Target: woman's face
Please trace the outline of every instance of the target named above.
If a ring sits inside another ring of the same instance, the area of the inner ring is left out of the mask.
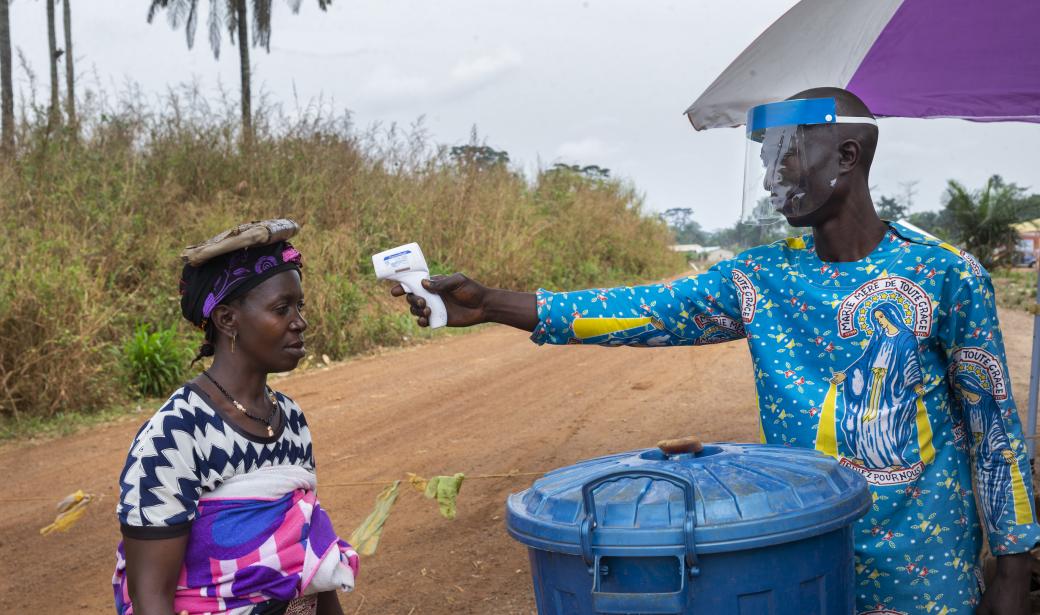
[[[300,274],[296,271],[287,271],[269,278],[246,294],[238,307],[238,323],[237,352],[244,352],[267,372],[287,372],[295,368],[306,353],[303,334],[308,325],[303,315],[304,298]]]
[[[891,325],[890,321],[885,317],[884,313],[880,310],[876,310],[873,314],[882,328],[889,329]]]

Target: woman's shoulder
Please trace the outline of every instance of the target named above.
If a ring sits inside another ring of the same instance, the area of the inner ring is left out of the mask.
[[[283,408],[288,427],[293,431],[298,432],[307,427],[307,422],[304,413],[298,404],[289,396],[283,392],[278,390],[272,389],[276,399]]]
[[[272,386],[271,390],[275,396],[287,409],[291,407],[292,408],[299,412],[300,409],[297,403],[287,394],[282,391],[275,389]]]
[[[143,433],[158,431],[168,436],[174,431],[182,431],[192,434],[201,428],[218,420],[215,412],[203,397],[198,394],[198,390],[190,383],[186,383],[172,392],[167,399],[144,423],[138,433],[138,439]]]
[[[205,420],[216,415],[216,413],[207,397],[201,392],[197,385],[189,381],[174,391],[155,413],[154,417],[174,415],[195,420]]]

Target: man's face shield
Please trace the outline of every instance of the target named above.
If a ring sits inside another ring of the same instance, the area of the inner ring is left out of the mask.
[[[839,175],[839,155],[840,135],[836,125],[840,123],[877,123],[870,117],[844,117],[836,115],[834,98],[820,98],[784,101],[756,106],[749,110],[747,121],[747,141],[742,214],[741,221],[750,224],[769,224],[783,220],[802,217],[817,210],[830,198]]]

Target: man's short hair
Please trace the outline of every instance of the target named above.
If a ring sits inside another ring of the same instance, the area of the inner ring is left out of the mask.
[[[861,117],[874,117],[867,105],[855,94],[845,89],[834,87],[820,87],[801,91],[787,99],[834,98],[836,106],[836,111],[840,116]],[[853,139],[859,142],[861,147],[861,160],[865,173],[869,172],[873,159],[878,141],[878,130],[876,126],[864,124],[842,124],[837,126],[843,139]]]

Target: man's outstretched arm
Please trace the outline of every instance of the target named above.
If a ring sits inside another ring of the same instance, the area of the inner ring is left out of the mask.
[[[532,332],[538,323],[535,293],[511,291],[486,287],[460,273],[448,276],[439,276],[421,282],[426,289],[439,295],[444,301],[448,317],[447,326],[462,327],[491,322],[504,324]],[[424,328],[429,325],[430,309],[423,298],[406,292],[398,283],[390,290],[393,297],[406,296],[412,314],[417,317],[417,323]]]
[[[540,290],[536,293],[517,292],[486,287],[460,274],[432,279],[423,283],[427,289],[440,295],[445,302],[449,326],[467,326],[488,322],[495,322],[534,332],[532,338],[537,343],[660,346],[703,344],[739,339],[745,337],[736,293],[723,263],[700,275],[681,278],[672,282],[632,287],[602,288],[559,293]],[[430,311],[422,298],[408,294],[407,299],[420,327],[428,325]],[[402,287],[396,285],[391,291],[394,296],[407,295]]]

